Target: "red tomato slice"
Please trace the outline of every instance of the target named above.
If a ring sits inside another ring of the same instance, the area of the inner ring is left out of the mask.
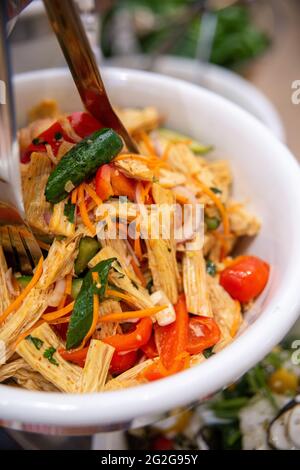
[[[151,336],[152,332],[152,320],[147,317],[142,319],[136,324],[136,328],[131,332],[124,334],[116,334],[105,338],[102,341],[114,347],[117,352],[136,350],[140,348],[148,342]]]
[[[111,174],[112,170],[110,165],[109,164],[105,164],[100,167],[97,171],[95,181],[95,187],[97,195],[101,198],[102,201],[105,201],[114,194],[113,191],[111,183]]]
[[[88,137],[90,135],[103,127],[101,123],[88,113],[84,112],[73,112],[68,118],[69,121],[75,132],[82,138]]]
[[[155,326],[155,339],[157,347],[162,363],[166,369],[170,369],[173,365],[176,358],[182,353],[186,351],[188,332],[188,321],[189,319],[184,295],[180,295],[177,302],[174,306],[176,314],[176,320],[171,324],[163,327],[158,325]]]
[[[113,355],[110,365],[110,373],[115,375],[116,374],[120,374],[131,368],[136,364],[137,360],[137,352],[135,351],[131,351],[127,353],[121,353],[115,352]]]
[[[241,302],[249,302],[260,294],[265,287],[268,281],[270,268],[268,264],[259,258],[252,256],[243,256],[239,258],[229,266],[223,270],[220,276],[220,283],[225,290],[231,295],[231,297]]]
[[[220,330],[216,322],[211,318],[200,316],[190,318],[189,322],[188,337],[188,344],[186,350],[191,354],[198,354],[206,349],[211,347],[215,345],[219,340],[221,335]]]
[[[76,350],[72,351],[73,350],[68,351],[63,349],[59,349],[58,352],[62,358],[73,363],[74,363],[83,368],[84,366],[88,350],[88,347],[86,347],[80,350]]]
[[[169,439],[163,436],[157,436],[152,442],[151,446],[151,450],[162,450],[164,451],[169,450],[173,450],[174,448],[172,440]]]
[[[148,358],[154,358],[158,356],[157,346],[156,345],[154,336],[153,334],[148,342],[148,343],[141,347],[141,349]]]

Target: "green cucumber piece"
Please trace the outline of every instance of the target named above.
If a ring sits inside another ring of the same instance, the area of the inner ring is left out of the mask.
[[[95,132],[76,145],[68,152],[63,157],[50,175],[46,184],[45,195],[48,202],[57,203],[66,198],[73,187],[76,187],[85,180],[93,175],[100,166],[110,162],[121,150],[123,146],[123,142],[116,132],[111,129],[106,128]]]
[[[71,296],[75,301],[79,293],[82,286],[83,280],[82,278],[75,278],[76,279],[73,279],[72,283]]]
[[[198,155],[206,154],[207,153],[213,149],[213,146],[209,145],[205,145],[195,140],[190,138],[187,136],[171,130],[163,128],[160,128],[158,131],[160,135],[171,141],[171,142],[175,144],[184,141],[189,141],[188,146],[191,150],[194,153]]]
[[[22,290],[26,288],[29,283],[32,279],[32,276],[28,275],[23,275],[21,276],[16,278],[17,281]]]
[[[93,298],[94,294],[99,294],[99,300],[102,301],[104,297],[108,281],[109,270],[116,258],[111,258],[102,261],[90,270],[83,279],[81,288],[75,302],[74,308],[72,313],[67,332],[66,345],[67,350],[75,348],[81,344],[89,330],[93,320]],[[94,272],[98,272],[99,276],[99,282],[100,286],[99,288],[94,284],[92,274]]]
[[[90,237],[85,237],[81,239],[79,246],[79,250],[78,255],[75,262],[75,273],[78,277],[87,267],[89,262],[96,254],[100,250],[100,246],[99,242],[95,239]]]

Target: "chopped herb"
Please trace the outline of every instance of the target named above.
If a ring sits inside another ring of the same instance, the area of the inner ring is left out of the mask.
[[[54,365],[59,366],[59,364],[55,358],[53,357],[54,353],[55,355],[56,349],[52,346],[45,350],[44,354],[43,352],[43,357],[47,359],[48,359],[49,362]]]
[[[148,282],[146,286],[146,288],[151,295],[151,291],[153,286],[153,279],[151,278]]]
[[[217,229],[219,226],[221,222],[219,218],[215,217],[209,217],[205,216],[205,222],[208,230],[212,231]]]
[[[32,140],[32,144],[35,145],[39,145],[40,141],[39,138],[35,138]]]
[[[155,176],[153,176],[152,181],[154,183],[158,183],[159,182],[159,178]]]
[[[76,205],[68,201],[65,205],[64,210],[64,214],[66,218],[67,218],[70,223],[74,223],[75,219],[75,213]]]
[[[216,194],[222,194],[222,190],[218,189],[220,188],[214,187],[209,188],[212,189],[210,190]]]
[[[236,397],[238,398],[223,399],[214,402],[209,406],[214,412],[217,417],[224,419],[237,419],[240,411],[243,407],[247,405],[249,401],[248,397]]]
[[[43,145],[48,145],[48,141],[44,141],[40,143]]]
[[[131,280],[132,283],[136,289],[139,289],[139,286],[138,285],[135,281]]]
[[[209,275],[214,276],[216,275],[217,267],[216,269],[216,264],[212,261],[208,259],[206,262],[206,270]]]
[[[216,353],[213,352],[213,347],[211,347],[206,349],[203,352],[204,357],[207,359]]]
[[[55,136],[55,140],[57,140],[57,141],[62,139],[63,136],[61,132],[56,132],[54,138]]]
[[[34,337],[30,335],[29,334],[26,338],[26,340],[31,341],[34,345],[37,350],[40,350],[44,342],[39,338],[38,337]]]

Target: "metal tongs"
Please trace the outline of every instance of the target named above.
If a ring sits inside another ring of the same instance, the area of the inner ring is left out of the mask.
[[[44,0],[44,4],[52,27],[56,35],[73,77],[75,83],[85,108],[97,119],[105,126],[112,128],[122,137],[129,151],[139,153],[137,148],[124,126],[116,114],[110,102],[93,53],[90,44],[73,0]]]

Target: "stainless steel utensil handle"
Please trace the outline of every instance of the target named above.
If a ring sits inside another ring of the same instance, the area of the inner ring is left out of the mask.
[[[22,214],[24,213],[23,206],[21,186],[19,154],[18,145],[16,135],[16,129],[14,115],[13,93],[12,88],[10,63],[9,62],[9,49],[6,34],[7,17],[6,2],[0,2],[0,200],[14,205]]]
[[[75,82],[83,103],[87,110],[105,126],[112,128],[122,136],[129,150],[138,153],[136,146],[130,137],[127,131],[114,111],[109,100],[96,62],[89,42],[73,0],[44,0],[44,2],[50,22],[59,42]]]

